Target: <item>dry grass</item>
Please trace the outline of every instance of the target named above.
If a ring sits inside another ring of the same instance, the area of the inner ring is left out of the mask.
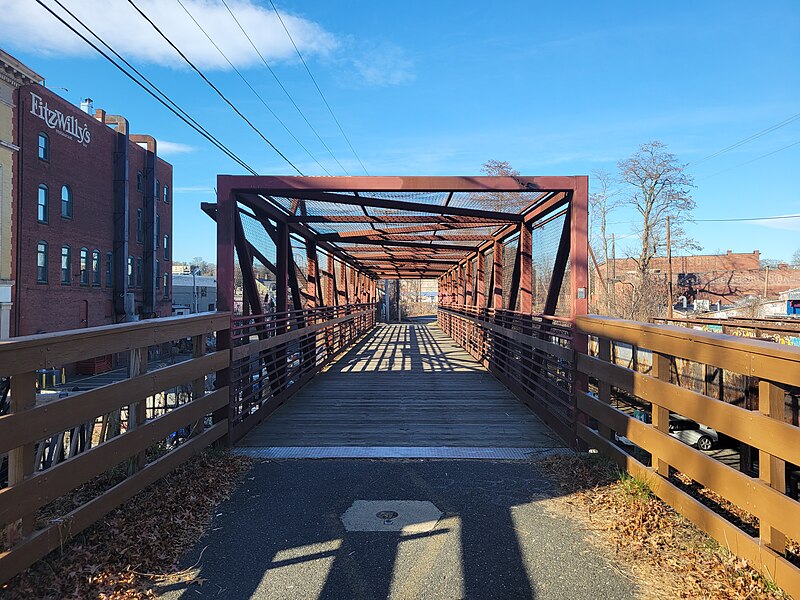
[[[599,456],[559,456],[547,458],[538,463],[556,483],[563,495],[556,505],[556,510],[583,521],[587,529],[593,532],[592,541],[612,552],[621,563],[634,573],[646,598],[752,599],[756,598],[785,599],[784,593],[762,577],[743,560],[731,554],[653,495],[646,483],[619,472],[611,462]]]
[[[193,580],[193,570],[178,570],[177,563],[180,557],[200,539],[211,520],[216,506],[230,495],[239,479],[250,467],[252,460],[216,450],[206,450],[139,494],[65,545],[61,551],[55,551],[0,587],[0,598],[14,600],[37,598],[44,599],[76,599],[94,598],[115,600],[155,598],[154,586],[163,582]],[[59,509],[67,508],[78,498],[65,498]],[[99,480],[91,483],[101,487],[108,483]]]

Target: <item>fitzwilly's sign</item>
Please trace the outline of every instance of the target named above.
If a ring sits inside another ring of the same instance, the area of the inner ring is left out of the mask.
[[[86,124],[81,123],[77,117],[72,115],[66,115],[57,109],[51,109],[46,101],[36,94],[31,91],[31,113],[44,121],[49,128],[66,137],[69,137],[86,146],[91,142],[91,133]]]

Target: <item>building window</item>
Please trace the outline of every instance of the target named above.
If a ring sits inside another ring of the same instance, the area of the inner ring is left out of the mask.
[[[137,190],[142,193],[144,189],[143,185],[144,186],[143,174],[140,170],[137,173]]]
[[[164,239],[164,246],[163,244],[164,252],[164,259],[169,261],[170,255],[169,236],[165,234]]]
[[[61,283],[64,285],[71,285],[71,250],[69,246],[65,245],[61,248]]]
[[[169,275],[168,273],[164,273],[163,278],[163,288],[164,298],[167,299],[169,298]]]
[[[109,252],[106,255],[106,287],[113,287],[113,253]]]
[[[132,289],[135,285],[134,264],[134,258],[130,255],[127,260],[127,271],[128,287]]]
[[[164,184],[163,189],[163,202],[166,204],[170,203],[169,202],[169,186],[166,184]]]
[[[44,133],[40,133],[38,137],[38,158],[42,160],[49,161],[49,137]]]
[[[71,189],[67,185],[63,185],[61,191],[61,215],[63,218],[72,219],[73,217],[73,201]]]
[[[44,223],[48,223],[48,207],[49,195],[47,186],[43,184],[38,186],[37,222]]]
[[[96,249],[93,251],[92,258],[92,263],[93,285],[99,287],[101,284],[101,280],[100,251]]]
[[[39,241],[37,247],[37,283],[41,283],[46,284],[48,281],[48,244],[44,241]]]
[[[89,281],[89,273],[88,254],[89,252],[87,248],[81,248],[79,260],[80,280],[80,285],[88,285]]]
[[[144,241],[144,232],[143,213],[143,209],[137,209],[137,241],[141,243]]]
[[[141,288],[143,285],[143,263],[141,257],[137,257],[136,262],[136,287]]]

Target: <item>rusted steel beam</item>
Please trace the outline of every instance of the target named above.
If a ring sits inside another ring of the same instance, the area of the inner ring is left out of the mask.
[[[468,252],[475,252],[475,247],[467,246],[452,244],[438,244],[431,242],[415,242],[388,240],[378,240],[366,238],[349,238],[344,241],[349,244],[377,245],[429,249],[458,250]]]
[[[559,244],[553,266],[552,273],[543,309],[543,315],[555,315],[559,296],[562,287],[564,274],[568,263],[571,242],[570,238],[571,230],[571,216],[572,208],[570,207],[565,217],[559,241]]]
[[[482,308],[485,306],[485,256],[483,252],[478,252],[476,263],[476,283],[475,292],[472,304],[475,306]]]
[[[313,177],[303,176],[256,176],[220,175],[217,180],[232,189],[238,191],[256,191],[263,193],[291,192],[301,190],[321,190],[351,192],[428,191],[434,192],[467,191],[496,191],[519,192],[555,191],[573,190],[576,178],[572,176],[361,176],[357,177],[347,176],[336,177],[322,176]]]
[[[436,235],[429,233],[420,232],[420,235],[412,235],[402,232],[376,230],[374,231],[366,231],[356,232],[320,234],[317,238],[319,240],[333,242],[349,242],[354,239],[364,239],[374,241],[378,243],[384,240],[409,241],[476,241],[480,242],[493,239],[491,235],[484,234],[454,233],[450,233],[450,230],[438,230],[449,232],[444,235]],[[425,231],[438,231],[428,229]]]
[[[508,222],[521,222],[523,218],[520,214],[448,206],[378,198],[367,196],[355,196],[312,190],[299,190],[293,192],[291,196],[314,201],[385,209],[459,216],[470,216]],[[270,190],[270,195],[275,196],[282,195]]]
[[[532,313],[532,234],[530,225],[525,223],[520,226],[519,249],[518,248],[520,260],[519,265],[519,311],[527,314]]]
[[[493,280],[492,293],[493,297],[492,304],[493,308],[502,308],[503,282],[503,245],[498,240],[494,243],[493,266]]]
[[[572,319],[579,315],[584,315],[588,313],[588,177],[578,175],[576,179],[576,186],[571,199],[571,208],[568,216],[570,221],[570,290],[571,294],[570,307],[570,315]]]
[[[368,223],[379,224],[418,223],[429,223],[437,225],[451,225],[457,228],[468,227],[503,226],[508,222],[474,217],[445,215],[411,215],[391,214],[389,215],[327,215],[287,216],[286,220],[290,223]]]

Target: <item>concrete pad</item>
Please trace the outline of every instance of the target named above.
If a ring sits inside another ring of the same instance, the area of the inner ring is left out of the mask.
[[[340,518],[346,530],[352,532],[400,532],[408,534],[421,533],[427,533],[434,529],[443,514],[434,504],[428,501],[388,500],[355,500]]]

